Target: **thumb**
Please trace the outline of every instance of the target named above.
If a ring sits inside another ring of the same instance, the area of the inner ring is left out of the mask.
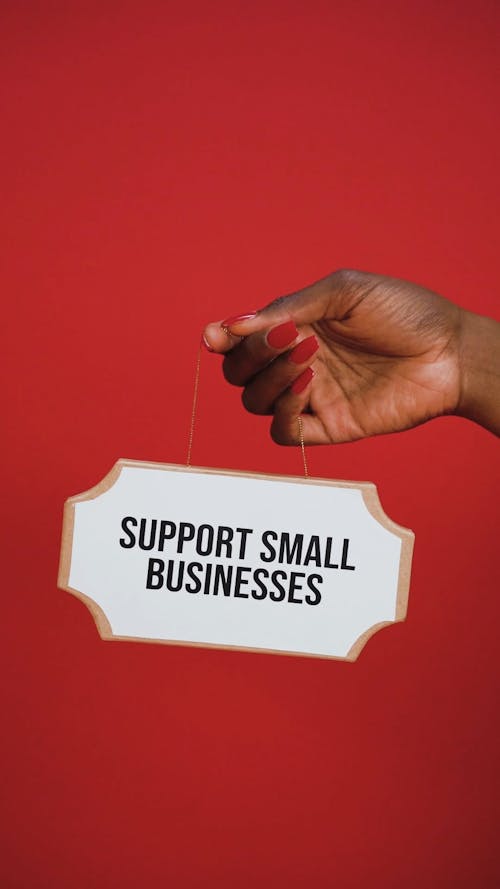
[[[321,280],[299,291],[276,299],[256,312],[250,313],[233,314],[221,322],[221,326],[229,335],[246,336],[261,331],[279,324],[288,320],[293,320],[297,326],[314,322],[320,320],[331,309],[332,295],[332,277]]]

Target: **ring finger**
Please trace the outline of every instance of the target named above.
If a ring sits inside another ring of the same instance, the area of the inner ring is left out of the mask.
[[[294,344],[299,334],[297,328],[292,320],[288,320],[269,329],[257,332],[246,337],[226,354],[223,364],[223,371],[227,381],[234,385],[244,386],[258,373]]]
[[[312,335],[302,340],[290,351],[277,358],[249,381],[242,395],[243,404],[248,411],[255,414],[272,414],[275,400],[289,387],[298,394],[311,381],[313,374],[311,370],[308,375],[309,366],[317,355],[319,347],[318,339]]]

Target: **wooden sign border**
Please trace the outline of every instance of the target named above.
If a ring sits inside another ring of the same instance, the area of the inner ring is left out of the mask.
[[[58,586],[77,597],[87,606],[94,618],[99,634],[103,640],[128,641],[205,648],[305,657],[354,662],[371,636],[384,627],[403,621],[407,613],[411,566],[414,542],[414,532],[399,525],[387,516],[382,507],[376,486],[373,482],[355,482],[313,477],[305,478],[275,474],[267,474],[234,470],[140,461],[120,458],[99,483],[83,493],[68,498],[64,506],[62,539],[58,577]],[[75,503],[95,499],[111,488],[116,482],[124,467],[139,467],[145,469],[163,470],[229,476],[249,477],[258,479],[309,485],[327,485],[339,488],[353,488],[361,491],[364,502],[371,515],[383,526],[401,539],[401,552],[396,605],[396,617],[394,621],[380,622],[363,633],[355,642],[345,657],[312,653],[210,643],[190,642],[183,640],[154,639],[132,636],[114,635],[109,622],[101,607],[92,599],[69,585],[74,525]]]

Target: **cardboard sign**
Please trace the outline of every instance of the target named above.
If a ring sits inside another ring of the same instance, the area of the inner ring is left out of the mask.
[[[65,506],[59,585],[82,599],[93,612],[101,637],[270,651],[354,660],[369,637],[380,627],[405,619],[414,533],[395,524],[383,513],[374,484],[273,476],[120,460],[102,482],[86,493],[70,498]]]

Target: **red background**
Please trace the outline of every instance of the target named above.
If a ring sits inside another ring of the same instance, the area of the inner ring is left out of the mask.
[[[417,533],[408,620],[373,637],[356,663],[102,641],[84,604],[56,587],[63,501],[100,481],[118,457],[173,462],[185,460],[196,348],[203,324],[304,285],[342,265],[415,279],[475,311],[496,315],[498,302],[496,208],[499,146],[497,61],[499,12],[496,2],[267,2],[241,3],[3,3],[3,134],[3,355],[8,367],[3,494],[3,687],[4,699],[1,882],[4,887],[270,886],[305,887],[494,887],[499,876],[496,840],[498,583],[498,441],[469,422],[449,417],[404,434],[309,452],[312,474],[375,481],[388,515]],[[193,456],[194,464],[301,474],[300,454],[270,442],[266,420],[244,415],[237,392],[222,381],[216,357],[203,356],[200,415]]]

